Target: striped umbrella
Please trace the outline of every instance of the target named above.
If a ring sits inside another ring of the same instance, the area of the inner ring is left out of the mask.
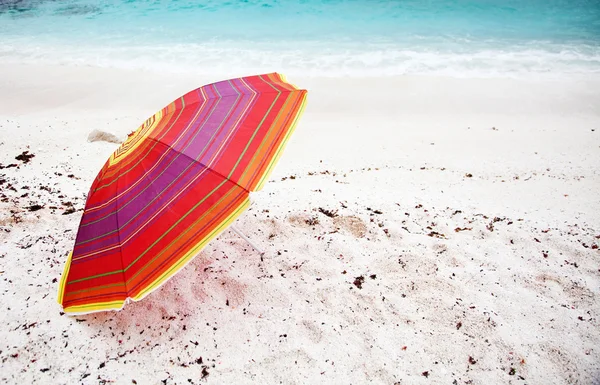
[[[140,300],[158,287],[182,268],[211,240],[227,228],[249,205],[249,193],[261,189],[280,156],[304,107],[306,92],[288,83],[282,75],[273,73],[223,81],[193,90],[167,106],[146,121],[111,155],[92,184],[77,235],[74,248],[67,260],[59,287],[58,300],[66,313],[77,314],[121,309],[128,300]]]

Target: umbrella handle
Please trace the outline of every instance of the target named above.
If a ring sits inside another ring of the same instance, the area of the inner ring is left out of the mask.
[[[261,256],[265,254],[265,252],[260,248],[256,245],[246,236],[238,229],[234,226],[233,225],[229,228],[233,231],[239,236],[243,239],[254,248],[254,250],[258,252]]]

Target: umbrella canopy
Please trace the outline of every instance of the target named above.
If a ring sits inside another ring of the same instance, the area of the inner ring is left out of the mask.
[[[139,300],[157,288],[184,266],[211,240],[227,228],[249,205],[249,193],[262,187],[280,156],[304,107],[307,92],[289,84],[281,74],[273,73],[223,81],[193,90],[167,106],[146,121],[111,155],[92,184],[78,231],[74,248],[66,263],[59,287],[58,300],[65,312],[77,314],[121,309],[128,299]]]

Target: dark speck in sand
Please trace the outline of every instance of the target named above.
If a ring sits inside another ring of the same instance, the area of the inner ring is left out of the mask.
[[[362,284],[363,284],[365,280],[363,276],[358,276],[360,277],[356,277],[353,283],[357,288],[362,289]]]
[[[426,377],[427,379],[429,376],[429,371],[424,371],[423,373],[422,371],[422,376]]]
[[[32,212],[37,211],[43,208],[43,206],[39,205],[36,204],[36,205],[29,206],[28,209],[28,210]]]
[[[29,154],[29,151],[25,151],[19,155],[14,158],[17,160],[19,160],[23,162],[24,163],[28,163],[31,159],[32,158],[36,156],[33,154]]]
[[[454,229],[455,232],[468,231],[472,230],[472,228],[468,228],[466,227],[462,228],[458,227]]]
[[[319,224],[319,222],[318,217],[314,216],[316,217],[312,217],[304,221],[310,226],[313,226]]]
[[[473,176],[471,173],[467,173],[466,175],[465,173],[465,177],[470,178],[474,177]]]
[[[337,216],[337,210],[331,210],[325,209],[321,207],[319,207],[318,211],[322,213],[327,216],[332,218]]]
[[[202,371],[202,377],[200,378],[204,379],[209,376],[209,373],[207,369],[207,366],[203,366]]]
[[[477,361],[471,356],[469,356],[468,360],[469,364],[473,365],[477,363]]]
[[[444,234],[439,233],[435,231],[432,231],[428,234],[426,234],[430,237],[440,238],[444,239],[446,238]]]

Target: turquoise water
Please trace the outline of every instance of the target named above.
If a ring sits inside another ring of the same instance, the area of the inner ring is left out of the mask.
[[[0,62],[36,62],[73,65],[85,65],[181,72],[216,73],[277,71],[328,76],[357,75],[437,74],[456,76],[519,76],[600,73],[600,0],[285,0],[194,1],[190,0],[157,1],[141,0],[0,0]]]

